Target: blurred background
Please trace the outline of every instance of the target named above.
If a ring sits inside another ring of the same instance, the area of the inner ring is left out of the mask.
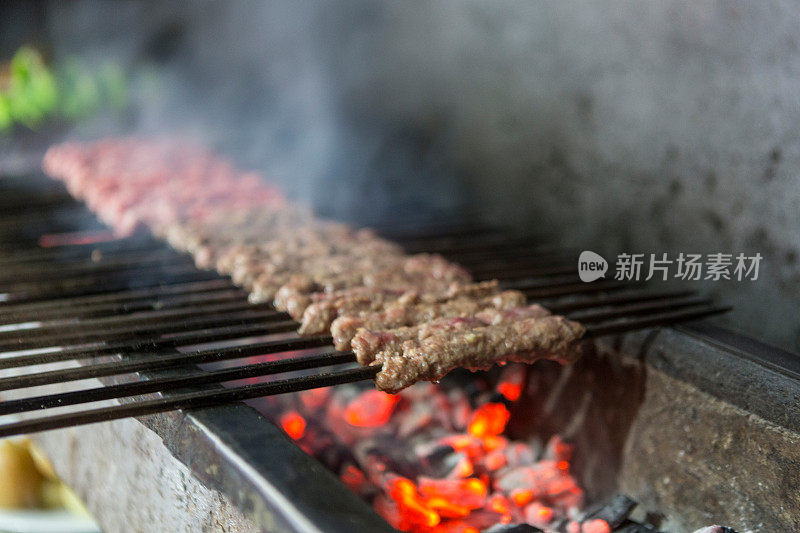
[[[424,3],[353,0],[331,2],[284,0],[267,2],[4,2],[0,8],[0,49],[7,89],[14,70],[11,61],[24,45],[35,52],[53,79],[31,88],[46,110],[20,119],[11,112],[0,138],[0,166],[8,172],[25,167],[49,141],[117,134],[179,134],[206,143],[248,167],[263,171],[294,197],[310,202],[323,214],[364,224],[466,216],[539,234],[552,242],[602,252],[612,263],[616,253],[762,253],[759,281],[688,283],[736,306],[723,320],[730,327],[792,350],[800,350],[800,179],[800,13],[795,2],[779,0],[759,2],[696,0],[569,2],[446,0]],[[20,68],[35,71],[38,59],[23,55]]]

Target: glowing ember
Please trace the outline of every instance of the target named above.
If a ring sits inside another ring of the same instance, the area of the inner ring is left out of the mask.
[[[473,414],[468,427],[468,432],[472,435],[478,438],[482,438],[499,435],[503,432],[511,414],[504,404],[496,403],[487,403],[477,409]]]
[[[306,421],[300,414],[295,411],[290,411],[283,414],[280,419],[280,424],[283,429],[292,439],[297,440],[301,439],[304,436],[306,428]]]
[[[398,477],[390,480],[387,487],[389,495],[396,504],[400,515],[400,519],[396,527],[407,531],[414,527],[423,526],[432,527],[438,525],[441,519],[439,514],[427,506],[424,500],[419,494],[416,487],[412,481],[406,478]]]
[[[506,456],[502,452],[498,451],[489,453],[485,458],[484,463],[487,469],[491,471],[496,471],[506,466],[507,462]]]
[[[581,533],[610,533],[612,530],[608,523],[604,520],[600,519],[593,519],[595,520],[590,520],[582,524],[581,529]]]
[[[508,382],[500,383],[497,389],[500,394],[510,401],[516,401],[520,397],[522,390],[522,384],[517,384]]]
[[[480,533],[479,529],[468,525],[461,521],[450,520],[437,526],[432,530],[436,533]]]
[[[441,439],[440,443],[451,446],[455,451],[462,452],[469,458],[479,458],[483,453],[483,447],[481,441],[469,435],[453,435]]]
[[[478,394],[428,383],[420,383],[395,395],[352,387],[337,387],[266,399],[270,410],[277,413],[281,427],[309,453],[332,465],[342,482],[355,493],[371,502],[375,510],[394,528],[415,533],[477,533],[497,524],[530,524],[550,532],[583,505],[583,492],[571,474],[572,447],[557,436],[550,439],[540,458],[537,449],[526,442],[510,440],[504,433],[510,418],[508,403],[516,395],[505,383],[519,383],[519,373],[504,370],[500,385],[478,387]],[[493,391],[506,391],[503,401],[487,401]],[[585,533],[578,522],[576,533]],[[604,533],[601,528],[589,533]]]
[[[555,515],[553,509],[535,501],[525,508],[525,518],[528,523],[541,528],[547,526],[553,519]]]
[[[520,398],[524,387],[525,371],[521,365],[514,365],[506,368],[496,388],[497,392],[504,396],[508,401],[515,402]]]
[[[367,483],[367,479],[363,471],[352,465],[348,465],[341,474],[340,478],[347,487],[355,493],[360,494]]]
[[[500,522],[503,523],[509,523],[513,520],[512,513],[512,503],[507,497],[499,493],[495,493],[490,496],[488,502],[488,508],[501,515]]]
[[[523,507],[530,502],[533,498],[533,491],[528,489],[514,489],[511,493],[511,500],[516,504],[521,507]]]
[[[454,477],[464,478],[472,476],[474,472],[474,468],[472,463],[468,457],[463,455],[459,461],[456,466],[453,470],[451,475]]]
[[[485,504],[487,492],[487,488],[484,482],[477,478],[457,479],[452,480],[444,479],[434,479],[421,477],[419,481],[419,491],[429,500],[437,498],[444,500],[452,504],[462,506],[468,509],[477,509],[481,507]]]
[[[500,450],[504,449],[508,444],[508,440],[501,436],[486,436],[482,442],[484,451],[489,452]]]
[[[442,519],[454,519],[468,517],[472,511],[485,507],[487,499],[487,487],[480,479],[474,478],[450,480],[420,477],[418,486],[408,478],[392,477],[387,484],[388,494],[397,506],[391,506],[383,502],[377,509],[390,523],[399,529],[407,531],[416,531],[441,525],[433,531],[463,531],[473,526],[459,522],[442,522]]]
[[[400,397],[396,395],[392,395],[376,390],[370,390],[358,397],[348,404],[344,414],[346,421],[353,426],[371,428],[377,427],[387,424],[391,416]]]

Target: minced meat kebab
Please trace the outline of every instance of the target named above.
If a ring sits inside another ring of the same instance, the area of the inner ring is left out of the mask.
[[[250,302],[270,302],[300,322],[300,335],[332,334],[337,350],[352,350],[362,365],[382,365],[375,382],[381,390],[395,392],[420,380],[436,381],[455,368],[486,369],[501,361],[533,361],[543,358],[569,362],[577,358],[576,346],[586,330],[578,323],[554,315],[538,305],[527,306],[522,292],[501,290],[497,281],[476,283],[465,269],[437,254],[406,254],[400,246],[377,236],[374,232],[315,217],[311,211],[287,200],[278,190],[253,173],[238,171],[232,164],[200,148],[174,141],[121,138],[86,144],[70,143],[50,148],[43,164],[47,174],[64,182],[71,194],[82,200],[122,237],[145,228],[177,249],[191,254],[199,268],[217,270],[248,290]]]

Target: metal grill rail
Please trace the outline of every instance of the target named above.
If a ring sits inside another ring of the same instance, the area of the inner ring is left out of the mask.
[[[91,219],[82,207],[49,186],[47,197],[25,206],[18,197],[0,219],[0,369],[22,369],[22,375],[0,378],[0,391],[112,376],[129,376],[132,381],[56,394],[38,395],[0,402],[0,416],[43,411],[44,416],[0,424],[0,437],[179,409],[206,407],[269,395],[372,379],[379,368],[356,366],[353,353],[332,351],[330,336],[249,339],[293,332],[298,325],[286,315],[262,304],[248,304],[246,292],[218,274],[196,269],[190,259],[147,236],[41,248],[32,232],[59,234]],[[580,282],[574,270],[574,256],[561,250],[543,249],[532,238],[510,238],[499,230],[452,230],[435,232],[411,231],[395,237],[410,251],[439,252],[467,267],[477,279],[499,279],[502,287],[522,290],[530,299],[544,300],[549,309],[586,324],[588,338],[706,317],[728,310],[688,291],[652,292],[618,281]],[[262,383],[201,388],[246,379],[325,369],[329,371]],[[124,400],[118,405],[51,415],[50,409],[113,399]],[[250,358],[259,360],[221,369],[205,370],[193,365]],[[79,360],[82,366],[45,371],[38,365]],[[193,345],[224,341],[229,345],[207,350]],[[76,216],[49,216],[53,209]],[[140,398],[153,392],[161,394],[157,399]],[[104,227],[94,219],[88,226],[95,229]],[[326,353],[307,352],[328,348]],[[172,370],[168,377],[157,373]]]

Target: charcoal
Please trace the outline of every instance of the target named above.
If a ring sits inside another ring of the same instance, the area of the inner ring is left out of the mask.
[[[636,505],[635,501],[626,495],[622,494],[618,494],[611,499],[608,503],[596,510],[592,510],[585,516],[585,520],[594,519],[601,519],[606,521],[613,529],[621,525],[628,517]]]
[[[339,471],[346,464],[353,464],[356,460],[349,448],[343,445],[338,443],[334,440],[330,445],[326,446],[316,454],[317,458],[324,464],[335,471]]]
[[[413,402],[409,409],[404,414],[398,428],[398,435],[404,438],[417,432],[422,430],[430,424],[433,418],[433,409],[425,402]]]
[[[463,458],[462,454],[456,453],[454,449],[448,445],[439,445],[430,453],[422,458],[423,469],[430,477],[441,478],[447,477],[460,462]]]
[[[432,464],[446,460],[448,456],[455,453],[454,447],[444,444],[440,444],[442,445],[437,445],[434,449],[423,457],[423,460]]]
[[[378,461],[386,466],[387,470],[404,477],[415,478],[419,470],[418,458],[411,450],[404,447],[397,446],[397,441],[388,435],[376,435],[357,442],[353,447],[353,455],[356,459],[356,464],[364,465],[369,464],[368,457]]]
[[[625,521],[618,529],[614,529],[615,533],[658,533],[658,531],[650,527],[635,522]]]
[[[543,530],[529,524],[498,524],[486,530],[482,533],[543,533]]]
[[[510,407],[511,402],[508,401],[503,395],[496,391],[492,391],[488,397],[488,402],[495,403],[503,403],[506,407]]]
[[[505,453],[509,467],[514,468],[534,463],[539,455],[536,450],[541,447],[536,445],[536,443],[530,446],[522,443],[512,443],[506,448]]]
[[[548,527],[550,531],[555,531],[561,533],[566,533],[569,524],[574,521],[564,518],[557,518],[550,523]]]

